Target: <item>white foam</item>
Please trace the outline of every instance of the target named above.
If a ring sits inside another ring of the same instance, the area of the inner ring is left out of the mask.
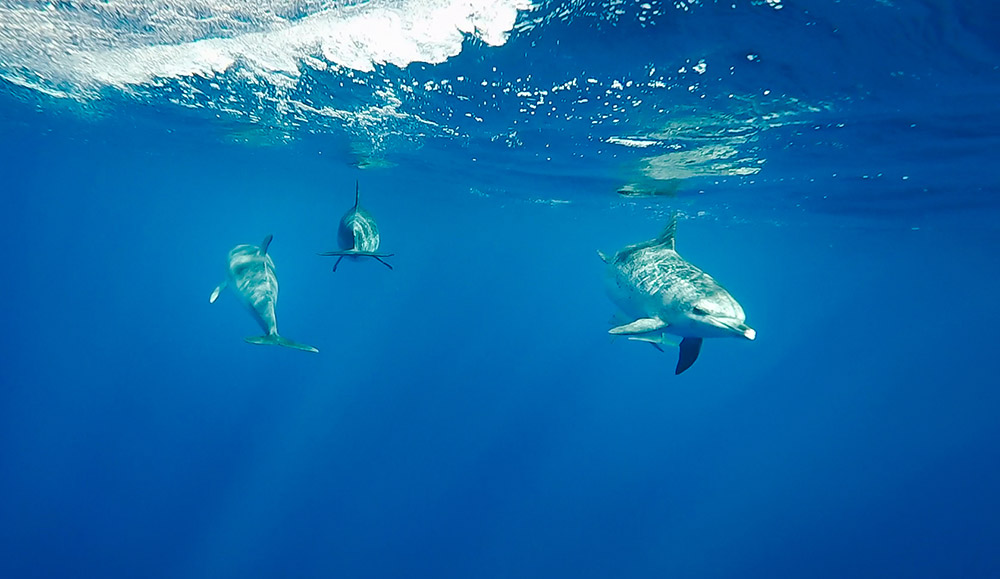
[[[84,89],[145,85],[160,79],[216,75],[232,68],[237,62],[279,84],[296,81],[301,61],[321,59],[332,65],[369,72],[382,63],[404,67],[414,62],[440,63],[460,53],[466,34],[494,46],[503,45],[520,11],[532,8],[529,0],[374,0],[366,2],[332,2],[281,0],[168,0],[151,4],[142,0],[92,0],[59,7],[0,5],[0,74],[22,85],[32,81],[51,88],[69,85]]]
[[[661,144],[661,141],[653,140],[634,138],[613,137],[606,138],[607,143],[636,148],[644,148]]]

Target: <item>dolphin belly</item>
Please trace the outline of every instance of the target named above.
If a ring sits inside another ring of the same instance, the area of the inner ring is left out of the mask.
[[[231,284],[264,332],[269,334],[277,332],[275,309],[278,293],[278,284],[272,259],[269,255],[260,256],[256,252],[238,251],[238,247],[230,255],[230,274]]]
[[[378,250],[380,243],[379,231],[376,222],[362,209],[358,208],[344,216],[338,228],[338,243],[342,250],[354,250],[360,253],[373,253]]]
[[[315,347],[299,343],[279,335],[276,320],[275,308],[278,295],[278,283],[273,260],[267,252],[273,236],[267,235],[260,246],[246,245],[238,245],[228,253],[228,274],[226,280],[214,289],[209,299],[210,303],[215,303],[224,287],[230,286],[250,312],[265,334],[244,339],[249,343],[258,344],[277,345],[304,351],[319,352]]]

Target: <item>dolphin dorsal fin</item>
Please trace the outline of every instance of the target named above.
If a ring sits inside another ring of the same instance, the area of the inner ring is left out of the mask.
[[[357,179],[356,181],[356,195],[355,204],[354,208],[357,209],[359,206],[360,197],[359,192],[359,185]]]
[[[662,232],[657,238],[657,244],[671,249],[675,249],[675,238],[677,217],[677,213],[672,213],[670,220]]]
[[[259,255],[263,256],[266,255],[269,246],[273,238],[273,234],[268,234],[261,243],[259,251]]]

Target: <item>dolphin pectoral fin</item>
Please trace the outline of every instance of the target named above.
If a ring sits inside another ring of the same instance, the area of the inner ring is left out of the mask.
[[[663,348],[659,344],[658,340],[654,339],[647,338],[640,336],[629,336],[628,339],[634,341],[639,341],[648,343],[660,352],[664,352]]]
[[[228,281],[224,281],[216,287],[213,291],[210,297],[210,303],[214,303],[218,298],[220,294],[225,288],[228,284]]]
[[[602,251],[598,250],[598,254],[601,259],[604,263],[610,263],[610,258]]]
[[[652,334],[633,335],[628,337],[629,340],[646,342],[651,344],[658,350],[662,352],[664,351],[660,345],[677,346],[681,343],[679,340],[662,332],[658,333]]]
[[[628,335],[641,334],[661,330],[668,325],[661,320],[656,318],[640,318],[630,323],[615,327],[609,330],[610,334],[620,335],[623,334]]]
[[[319,351],[315,347],[299,343],[276,334],[270,334],[270,335],[247,337],[245,341],[252,344],[263,345],[277,345],[299,350],[317,353]]]
[[[679,357],[675,372],[675,375],[678,375],[693,365],[698,357],[703,342],[703,338],[697,338],[687,337],[681,341]]]

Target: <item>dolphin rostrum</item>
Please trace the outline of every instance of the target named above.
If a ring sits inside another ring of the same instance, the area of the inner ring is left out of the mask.
[[[228,276],[211,294],[209,303],[214,303],[226,286],[232,284],[233,288],[264,331],[266,335],[244,338],[248,343],[278,345],[310,352],[319,352],[315,347],[295,342],[279,335],[276,322],[275,307],[278,296],[278,284],[274,263],[267,251],[272,239],[272,235],[267,235],[259,247],[254,245],[244,244],[235,247],[228,253]]]
[[[676,214],[658,238],[625,247],[612,257],[598,252],[607,265],[608,291],[611,298],[633,321],[608,330],[611,335],[626,335],[631,339],[649,342],[659,349],[661,344],[672,345],[677,343],[665,334],[681,337],[679,358],[675,373],[680,374],[691,366],[698,357],[704,337],[736,337],[754,340],[757,332],[745,324],[745,313],[738,302],[710,276],[681,257],[675,250]]]
[[[338,228],[338,244],[341,250],[320,253],[317,255],[338,257],[333,267],[334,273],[344,257],[354,258],[367,257],[375,259],[390,269],[393,267],[381,258],[391,257],[395,254],[378,253],[380,239],[378,227],[372,215],[360,206],[358,185],[356,181],[356,197],[354,206],[341,218]]]

